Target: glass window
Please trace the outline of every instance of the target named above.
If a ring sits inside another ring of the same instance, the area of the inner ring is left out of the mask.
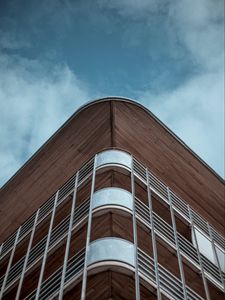
[[[89,265],[96,262],[109,260],[113,260],[123,262],[128,264],[134,266],[134,244],[133,244],[128,241],[118,238],[114,238],[110,237],[112,238],[105,238],[97,240],[91,243],[89,247],[90,247],[88,253],[87,261],[88,265]]]
[[[132,194],[129,192],[120,188],[116,188],[110,187],[109,188],[105,188],[97,191],[93,194],[92,207],[93,209],[100,206],[107,205],[116,205],[123,206],[129,209],[130,210],[134,209],[133,208]]]
[[[222,271],[225,272],[225,252],[215,245],[216,251],[220,266]]]
[[[211,261],[214,263],[215,263],[215,259],[214,255],[211,241],[202,233],[198,230],[199,229],[194,228],[196,235],[196,237],[200,253],[201,253],[205,256]],[[192,238],[194,246],[196,247],[195,240],[193,236],[193,231],[192,234]]]
[[[217,260],[214,253],[212,243],[210,239],[200,231],[199,230],[195,228],[194,230],[195,230],[197,240],[200,253],[201,253],[205,256],[212,262],[216,265],[218,265],[217,262]],[[215,248],[220,266],[221,269],[224,273],[225,271],[225,253],[220,247],[215,244]],[[192,234],[192,238],[194,246],[196,247],[195,241],[193,235],[193,231]]]
[[[131,169],[132,164],[132,160],[131,156],[127,153],[119,150],[107,150],[102,152],[97,155],[97,167],[108,164],[118,164],[123,165]]]

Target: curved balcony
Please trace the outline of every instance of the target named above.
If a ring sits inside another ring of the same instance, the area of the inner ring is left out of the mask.
[[[93,241],[89,246],[88,254],[87,259],[87,265],[89,266],[93,264],[98,262],[109,261],[116,261],[130,265],[135,268],[135,251],[134,244],[126,240],[119,238],[111,237],[107,237],[109,238],[104,238]]]
[[[108,187],[110,188],[105,188],[97,191],[93,194],[92,203],[92,208],[93,210],[99,207],[108,205],[113,206],[117,206],[124,207],[131,211],[133,211],[133,201],[132,194],[124,189],[112,187]]]
[[[102,152],[100,152],[97,156],[97,160],[96,167],[99,168],[101,167],[115,165],[122,166],[130,170],[131,170],[132,164],[132,156],[126,152],[119,150],[113,149],[109,149],[111,150],[106,150]]]

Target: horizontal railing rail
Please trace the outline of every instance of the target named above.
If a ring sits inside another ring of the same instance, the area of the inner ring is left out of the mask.
[[[176,251],[176,245],[174,235],[173,227],[163,220],[160,216],[153,212],[153,219],[155,232],[157,236],[163,240],[168,244]],[[178,242],[182,257],[183,256],[196,267],[200,270],[201,268],[197,251],[193,244],[184,237],[177,231]],[[201,259],[203,263],[203,267],[209,278],[209,279],[213,278],[221,288],[222,283],[220,273],[218,267],[215,265],[207,258],[203,255],[201,255]],[[136,197],[135,200],[135,206],[137,217],[142,220],[143,219],[145,223],[151,229],[151,222],[150,218],[149,209],[143,202]]]
[[[172,297],[172,299],[183,300],[183,289],[181,280],[176,277],[164,267],[158,263],[159,285],[161,292],[164,292]],[[145,253],[144,251],[139,248],[138,249],[138,266],[139,272],[140,272],[156,285],[154,262],[153,258]],[[188,299],[195,300],[203,300],[203,298],[201,297],[194,291],[189,287],[187,285],[188,295]]]
[[[75,178],[76,180],[76,175],[75,173],[59,190],[59,195],[57,205],[61,204],[66,198],[69,194],[73,192],[74,188]],[[39,212],[38,221],[36,226],[42,222],[51,212],[53,208],[54,202],[55,197],[56,193],[50,197],[40,208]],[[82,184],[84,180],[92,174],[93,168],[93,159],[92,159],[86,163],[79,171],[78,186]],[[30,232],[32,229],[34,222],[35,216],[35,212],[29,219],[22,224],[19,237],[18,243],[22,241]],[[13,247],[17,231],[15,231],[2,245],[2,249],[1,253],[0,260],[6,255],[7,255],[12,248]]]
[[[183,295],[182,284],[180,280],[171,273],[164,267],[158,263],[159,276],[160,282],[160,290],[175,299],[179,300],[183,300]],[[39,298],[41,300],[49,299],[53,299],[59,293],[63,266],[61,266],[48,278],[44,281],[41,287]],[[74,279],[83,272],[84,264],[85,252],[84,248],[73,257],[69,260],[67,265],[64,286],[69,286],[67,285],[72,284]],[[156,285],[155,271],[154,262],[152,258],[139,248],[138,251],[138,271],[145,276],[144,278],[148,279]],[[188,299],[193,300],[204,300],[197,293],[187,286]],[[31,300],[35,299],[36,293],[36,289],[26,297],[25,300]]]
[[[147,171],[149,177],[149,181],[151,190],[155,192],[163,201],[169,204],[167,186],[151,172]],[[187,204],[170,189],[170,193],[172,202],[172,207],[185,219],[191,224],[191,219],[189,209],[189,205]],[[194,224],[205,232],[210,239],[209,227],[208,229],[207,221],[202,218],[198,213],[191,208],[191,211],[193,215],[193,220]],[[147,184],[146,175],[146,168],[139,162],[134,158],[134,173],[143,183]],[[213,238],[224,250],[225,246],[225,238],[219,233],[210,225],[209,225],[212,231]]]
[[[151,189],[155,192],[167,203],[169,203],[167,190],[167,186],[159,179],[149,171],[148,172],[149,180]],[[191,219],[189,213],[188,205],[172,191],[170,191],[172,200],[172,204],[175,210],[179,213],[191,223]],[[81,168],[79,172],[78,185],[82,184],[85,179],[90,176],[93,170],[93,165],[94,159],[92,158]],[[58,204],[74,189],[75,175],[74,175],[59,189],[59,195]],[[55,193],[49,200],[40,207],[39,219],[38,222],[40,222],[52,211],[55,195]],[[193,216],[193,222],[209,236],[210,236],[208,229],[207,222],[196,212],[192,209],[191,209]],[[134,158],[134,174],[142,180],[146,184],[147,181],[146,176],[146,169],[138,160]],[[15,231],[2,245],[1,249],[1,253],[0,260],[12,249],[16,235]],[[31,231],[35,217],[35,213],[23,224],[21,228],[21,232],[19,238],[19,242]],[[210,225],[212,232],[213,237],[218,244],[224,249],[225,247],[225,238],[220,234]]]
[[[209,228],[211,231],[214,241],[224,249],[225,245],[225,238],[220,234],[210,225],[196,212],[191,208],[180,198],[172,191],[170,189],[171,200],[173,209],[191,224],[191,219],[196,227],[201,229],[208,237],[210,239]],[[169,204],[168,193],[168,189],[165,184],[149,171],[146,172],[146,168],[134,158],[133,161],[134,171],[134,175],[138,178],[145,184],[147,184],[147,180],[146,173],[149,177],[150,189],[157,194],[162,200]],[[154,213],[154,224],[156,233],[161,235],[165,240],[175,247],[173,229],[162,219]],[[180,248],[183,255],[196,265],[196,263],[199,267],[198,255],[194,246],[182,236],[178,233],[178,240]],[[59,195],[57,205],[60,205],[69,195],[73,193],[76,176],[75,173],[59,190]],[[40,207],[36,226],[48,217],[52,211],[56,193]],[[79,170],[78,187],[84,183],[89,178],[93,171],[94,159],[92,158]],[[221,275],[219,278],[219,272],[218,267],[202,255],[203,266],[209,277],[212,276],[217,282],[221,283]],[[17,245],[22,242],[25,237],[30,233],[33,227],[36,214],[35,212],[27,221],[23,223],[20,229]],[[0,263],[13,248],[17,234],[16,230],[0,247],[1,250]],[[141,219],[150,226],[150,222],[148,208],[143,202],[136,200],[136,205],[137,213]],[[6,287],[12,282],[18,272],[23,264],[21,259],[18,263],[17,267],[13,266],[10,268],[7,280]],[[43,245],[39,244],[39,248],[32,252],[28,260],[28,265],[39,251],[43,251],[44,240]],[[53,233],[50,244],[55,242]],[[2,282],[2,277],[0,280],[0,286]],[[224,273],[222,273],[222,277],[225,277]]]
[[[160,217],[153,211],[154,224],[157,235],[165,241],[168,242],[176,249],[176,246],[172,227],[168,224]],[[181,255],[182,254],[192,262],[198,265],[200,269],[199,264],[197,252],[193,245],[180,234],[178,232],[178,239],[181,251]],[[52,233],[50,240],[50,247],[54,248],[57,243],[62,239],[67,231],[69,222],[69,216],[67,216],[62,222],[55,227]],[[29,256],[28,263],[26,270],[27,271],[36,263],[37,263],[43,254],[47,237],[45,236],[41,241],[32,248]],[[22,257],[10,270],[9,274],[7,279],[6,290],[17,280],[18,280],[22,271],[24,261],[25,257]],[[142,201],[137,198],[135,200],[137,216],[141,216],[150,228],[150,217],[149,213],[148,208]],[[219,270],[206,257],[202,256],[203,265],[205,271],[213,277],[216,281],[220,282]],[[83,218],[88,215],[89,205],[89,201],[85,201],[75,210],[74,216],[73,225],[77,222]],[[0,287],[4,279],[3,276],[0,280]]]
[[[62,240],[64,239],[68,232],[69,220],[69,216],[68,216],[58,224],[53,230],[51,235],[49,247],[52,249]],[[47,234],[42,240],[37,243],[33,248],[31,248],[25,272],[31,269],[42,257],[44,253],[45,246],[47,238]],[[25,256],[24,256],[10,268],[9,274],[7,280],[5,291],[17,281],[20,277],[23,267]],[[88,215],[89,207],[89,200],[86,200],[74,211],[73,226],[77,224],[80,220]],[[4,279],[3,275],[0,279],[0,289]]]
[[[42,284],[38,300],[44,300],[49,299],[54,295],[58,293],[60,288],[63,266],[62,266],[56,271],[48,278]],[[85,252],[83,248],[81,251],[80,251],[73,257],[68,261],[68,263],[65,276],[65,285],[80,273],[83,271],[84,266]],[[35,299],[36,293],[36,289],[24,299],[29,300]]]

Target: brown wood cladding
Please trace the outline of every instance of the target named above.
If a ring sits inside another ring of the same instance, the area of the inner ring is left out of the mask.
[[[224,232],[224,217],[225,213],[224,196],[225,191],[223,182],[216,177],[209,169],[188,150],[167,130],[153,117],[141,108],[134,104],[121,101],[112,101],[104,101],[89,106],[76,115],[52,138],[47,143],[0,191],[0,242],[2,242],[12,233],[67,180],[95,153],[112,146],[129,151],[140,161],[144,164],[163,181],[221,232]]]
[[[110,103],[100,103],[96,106],[92,106],[79,114],[68,123],[53,139],[49,141],[43,149],[0,191],[0,242],[4,241],[9,235],[33,213],[65,182],[92,156],[97,152],[103,149],[111,146],[110,127]]]
[[[115,146],[125,149],[133,154],[136,158],[142,162],[157,176],[172,189],[176,194],[182,198],[221,232],[224,234],[224,230],[225,202],[224,198],[225,194],[225,187],[223,182],[221,181],[199,160],[179,142],[163,127],[157,121],[141,108],[129,103],[114,101],[115,122]]]
[[[88,279],[86,299],[89,300],[97,300],[101,299],[114,300],[130,300],[135,299],[135,285],[134,278],[131,276],[113,271],[109,270],[97,274],[89,275]],[[72,300],[70,299],[76,300],[80,299],[81,289],[81,282],[72,289],[66,293],[63,299],[68,300]],[[140,291],[141,300],[156,300],[156,296],[142,285],[141,284]]]
[[[95,213],[93,217],[92,236],[90,237],[94,240],[99,238],[111,236],[133,241],[132,230],[132,218],[130,214],[126,213],[122,216],[120,210],[116,210],[113,212],[106,212],[99,216]],[[177,258],[175,255],[175,251],[166,244],[164,245],[161,240],[157,240],[157,247],[159,263],[172,272],[175,276],[179,278],[179,270]],[[124,295],[124,299],[131,299],[131,295],[135,298],[134,285],[133,284],[129,286],[128,284],[129,276],[127,279],[126,288],[124,292],[119,291],[120,281],[116,282],[109,281],[109,285],[104,283],[102,290],[101,284],[96,281],[100,274],[88,277],[87,294],[87,299],[92,296],[93,288],[90,284],[91,278],[96,278],[95,287],[99,293],[106,289],[107,285],[118,297]],[[49,252],[47,258],[44,276],[44,280],[49,277],[62,265],[64,257],[66,239],[61,243],[60,243]],[[21,293],[21,299],[23,299],[33,291],[37,286],[38,279],[40,272],[40,262],[35,264],[29,272],[27,272],[25,278]],[[137,231],[138,246],[147,254],[153,257],[151,239],[151,235],[148,229],[138,222]],[[85,247],[87,228],[85,223],[80,228],[73,233],[70,246],[70,257]],[[185,269],[188,273],[187,282],[197,293],[201,292],[203,283],[194,279],[198,278],[197,272],[193,272],[185,263]],[[17,284],[15,284],[6,294],[3,299],[15,299]],[[100,293],[98,298],[95,299],[106,299]],[[122,278],[124,275],[117,273],[117,278]],[[129,292],[129,297],[127,296],[126,291]],[[134,277],[134,272],[130,274]],[[118,287],[118,295],[116,291]]]

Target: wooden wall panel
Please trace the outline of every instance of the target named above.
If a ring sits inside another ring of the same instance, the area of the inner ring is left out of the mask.
[[[37,155],[24,166],[0,191],[0,242],[2,242],[12,233],[41,205],[89,159],[97,152],[103,149],[111,146],[111,131],[110,126],[111,122],[110,115],[110,103],[105,102],[90,107],[80,113],[74,118],[63,128],[41,149]]]
[[[223,233],[224,229],[225,202],[224,198],[225,192],[224,182],[220,179],[152,116],[140,107],[135,104],[122,101],[106,101],[91,104],[70,119],[48,142],[0,191],[0,242],[4,241],[19,226],[65,182],[88,160],[97,152],[113,146],[130,151],[135,157],[146,165],[163,181],[221,232]]]
[[[139,160],[149,167],[150,170],[169,186],[181,197],[195,209],[221,232],[224,234],[225,197],[225,187],[223,182],[185,147],[167,130],[154,118],[141,108],[129,103],[118,101],[113,102],[115,116],[114,117],[115,130],[114,135],[115,146],[126,150],[130,152]]]

